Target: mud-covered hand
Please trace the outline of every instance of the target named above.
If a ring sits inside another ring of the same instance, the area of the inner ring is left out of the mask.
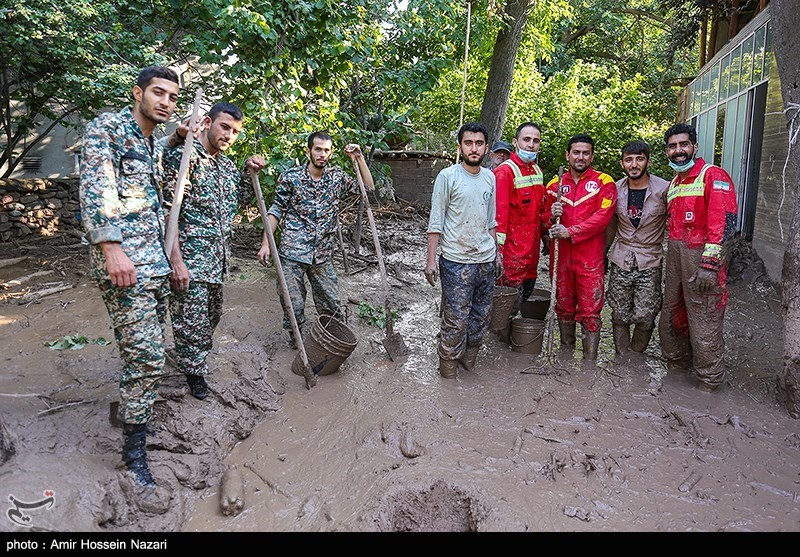
[[[269,244],[266,242],[264,242],[261,247],[258,253],[257,257],[260,264],[266,267],[269,263],[270,257],[270,253]]]
[[[709,293],[717,284],[718,277],[716,271],[700,267],[689,280],[689,282],[693,282],[698,292],[703,293]]]
[[[438,268],[435,262],[433,263],[427,263],[424,273],[426,279],[431,286],[434,286],[438,279]]]
[[[551,222],[554,223],[556,222],[556,219],[560,218],[563,214],[563,204],[560,202],[554,202],[551,208]]]
[[[502,277],[504,272],[502,251],[498,248],[496,251],[496,256],[494,264],[495,264],[495,278],[499,278]]]
[[[549,233],[551,238],[565,239],[569,239],[570,235],[569,231],[566,226],[561,224],[557,224],[550,227]]]
[[[363,156],[362,150],[358,144],[352,143],[346,145],[344,149],[345,154],[353,160]]]

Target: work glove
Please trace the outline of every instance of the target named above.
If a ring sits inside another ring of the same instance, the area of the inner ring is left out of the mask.
[[[564,225],[560,224],[556,224],[551,227],[549,231],[550,238],[566,239],[570,239],[570,234],[568,230]]]
[[[690,283],[694,283],[696,288],[699,293],[709,293],[717,284],[717,272],[706,268],[700,267],[689,280]]]
[[[424,272],[426,279],[431,286],[434,286],[437,281],[438,277],[438,268],[435,262],[431,265],[427,265]]]
[[[563,204],[560,202],[554,202],[551,208],[551,222],[555,223],[556,219],[561,217],[563,214]]]

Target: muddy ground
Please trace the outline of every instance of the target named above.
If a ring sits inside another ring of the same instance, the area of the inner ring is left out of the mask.
[[[121,430],[108,420],[121,364],[115,345],[89,344],[77,350],[52,350],[42,344],[69,335],[113,339],[103,302],[88,278],[86,252],[71,235],[2,247],[2,258],[28,256],[23,262],[1,269],[0,338],[0,497],[8,507],[0,518],[0,531],[800,531],[800,427],[785,412],[780,381],[782,342],[779,294],[746,265],[733,285],[725,324],[727,381],[715,394],[701,392],[691,374],[666,373],[655,337],[645,356],[615,366],[607,314],[597,368],[583,369],[579,349],[551,365],[544,359],[512,351],[493,334],[480,353],[477,369],[450,382],[439,378],[435,348],[439,292],[424,281],[424,213],[409,209],[380,211],[392,303],[403,318],[395,325],[413,352],[404,363],[390,362],[382,345],[383,331],[360,318],[358,303],[383,304],[377,266],[351,257],[352,275],[341,274],[341,293],[359,344],[337,374],[322,377],[311,391],[289,370],[295,355],[282,332],[273,271],[254,263],[256,234],[244,224],[237,234],[236,268],[225,288],[225,311],[210,359],[212,397],[202,402],[189,396],[181,375],[174,368],[161,390],[149,443],[151,466],[163,492],[166,511],[136,499],[120,467]],[[242,474],[244,510],[228,517],[219,510],[220,483],[226,469],[234,467]],[[52,490],[53,503],[25,511],[11,520],[12,500],[34,502],[44,499]],[[64,283],[72,288],[21,304],[19,296]],[[366,227],[361,258],[373,259]],[[14,278],[45,271],[21,285],[8,285]]]

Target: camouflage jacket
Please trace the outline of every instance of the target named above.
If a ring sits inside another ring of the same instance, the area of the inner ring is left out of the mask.
[[[211,157],[199,140],[195,139],[189,167],[188,179],[181,207],[179,225],[179,239],[182,257],[189,271],[190,280],[218,284],[222,284],[229,270],[233,219],[240,205],[251,200],[252,194],[247,193],[250,182],[245,180],[232,161],[221,153]],[[165,207],[171,206],[183,152],[183,145],[164,149],[164,185]]]
[[[347,174],[339,167],[326,167],[320,180],[315,182],[307,172],[307,165],[301,165],[284,172],[279,178],[276,188],[274,200],[268,212],[281,222],[281,244],[278,251],[282,257],[305,264],[316,264],[325,262],[332,258],[338,223],[340,197],[351,191],[358,191],[357,181]]]
[[[86,127],[82,143],[80,177],[80,201],[82,221],[87,232],[86,237],[91,245],[91,262],[92,276],[98,280],[108,279],[106,261],[99,243],[106,242],[120,242],[123,250],[136,267],[137,275],[143,277],[167,276],[171,271],[164,249],[165,225],[162,210],[162,195],[159,187],[161,175],[161,147],[152,138],[145,138],[130,109],[126,108],[119,112],[101,114]]]

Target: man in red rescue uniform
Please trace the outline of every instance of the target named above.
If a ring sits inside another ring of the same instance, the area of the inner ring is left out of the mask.
[[[544,211],[545,195],[542,170],[536,163],[541,143],[541,128],[533,122],[525,122],[518,127],[512,141],[514,150],[509,159],[497,166],[493,171],[496,178],[496,200],[497,244],[502,257],[504,271],[497,284],[503,286],[510,286],[519,288],[518,306],[530,296],[535,286],[541,244],[542,216]]]
[[[724,245],[734,234],[737,220],[737,200],[732,179],[724,169],[707,163],[698,156],[697,131],[689,124],[676,124],[665,132],[665,151],[671,168],[676,171],[667,194],[667,209],[668,243],[665,274],[664,306],[658,323],[662,352],[669,369],[689,369],[693,364],[702,390],[712,392],[723,382],[725,374],[724,362],[723,319],[728,297]]]
[[[548,182],[545,219],[550,223],[550,236],[558,240],[558,254],[556,288],[556,307],[562,348],[574,349],[576,339],[576,324],[580,322],[583,334],[582,346],[584,360],[596,361],[602,322],[600,315],[604,300],[604,264],[605,230],[614,215],[617,195],[616,185],[612,177],[591,167],[594,155],[594,140],[588,135],[580,134],[568,139],[566,156],[570,170],[563,175],[561,182],[561,202],[557,201],[559,182],[557,175]],[[550,270],[554,269],[554,251],[551,246]]]

